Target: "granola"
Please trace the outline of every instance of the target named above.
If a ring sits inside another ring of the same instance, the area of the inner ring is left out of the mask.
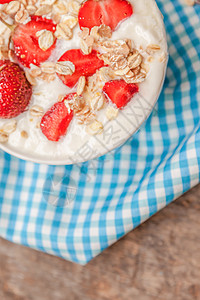
[[[84,55],[88,55],[95,49],[98,53],[98,57],[105,62],[105,66],[96,71],[94,75],[87,77],[81,75],[75,87],[76,93],[73,100],[65,101],[65,105],[69,110],[73,110],[76,118],[80,124],[87,125],[87,133],[94,135],[103,131],[103,124],[98,121],[98,111],[104,109],[106,102],[106,98],[103,92],[103,88],[106,83],[113,80],[123,80],[127,83],[142,83],[147,77],[150,70],[150,65],[156,57],[161,63],[166,61],[167,57],[158,44],[149,44],[145,49],[136,47],[134,41],[130,39],[112,39],[112,29],[106,25],[101,25],[90,28],[82,27],[78,35],[80,39],[79,46]],[[48,30],[39,30],[37,33],[39,47],[45,52],[54,44],[56,40],[69,40],[73,38],[73,31],[78,23],[78,13],[83,1],[68,0],[64,1],[60,0],[22,0],[11,2],[2,6],[0,13],[3,20],[6,20],[8,16],[12,21],[12,25],[20,24],[24,24],[30,20],[30,16],[34,15],[39,16],[46,16],[54,21],[55,25],[55,33]],[[71,75],[77,70],[72,61],[60,61],[56,62],[46,61],[38,66],[32,64],[28,70],[25,70],[26,78],[32,86],[36,86],[39,80],[51,82],[56,79],[57,74],[64,75]],[[13,47],[9,37],[10,32],[6,32],[6,37],[9,41],[7,45],[2,33],[0,39],[0,58],[15,61]],[[105,115],[109,121],[116,119],[120,111],[113,106],[107,105]],[[40,117],[44,114],[44,110],[41,106],[33,105],[29,110],[32,117]],[[7,140],[10,134],[0,129],[0,140]],[[21,135],[25,138],[29,137],[26,131],[22,131]],[[62,95],[58,101],[64,100]]]

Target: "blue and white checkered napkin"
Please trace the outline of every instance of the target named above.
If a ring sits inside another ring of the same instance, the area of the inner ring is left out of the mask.
[[[41,250],[81,264],[85,264],[107,247],[186,191],[199,182],[200,170],[200,6],[190,7],[185,5],[183,0],[159,0],[158,4],[164,16],[167,31],[170,56],[169,64],[164,88],[153,114],[137,133],[123,146],[112,153],[98,159],[78,165],[68,166],[52,166],[40,165],[23,161],[0,151],[0,235],[8,240]]]

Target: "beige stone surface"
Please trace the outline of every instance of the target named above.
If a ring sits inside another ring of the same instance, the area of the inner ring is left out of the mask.
[[[15,245],[0,238],[0,300],[7,300],[113,300],[194,300],[200,300],[200,186],[198,186],[173,203],[107,250],[84,267],[60,259],[22,246]]]

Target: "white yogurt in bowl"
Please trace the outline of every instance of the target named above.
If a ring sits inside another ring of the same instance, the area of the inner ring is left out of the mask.
[[[148,73],[146,79],[138,85],[140,90],[133,98],[124,109],[120,110],[118,115],[114,120],[110,120],[106,117],[107,103],[104,108],[97,112],[98,120],[103,125],[103,129],[101,133],[93,136],[88,133],[85,125],[80,125],[77,119],[73,118],[66,135],[57,142],[49,141],[43,134],[41,130],[37,125],[40,119],[32,117],[29,110],[15,118],[17,122],[17,128],[9,137],[8,142],[0,144],[1,149],[20,158],[34,162],[61,165],[81,162],[101,156],[121,145],[132,135],[135,133],[151,112],[160,94],[165,76],[167,61],[167,46],[165,30],[163,22],[163,18],[154,0],[128,0],[133,6],[134,12],[132,16],[121,23],[112,34],[112,40],[130,39],[134,41],[135,47],[144,57]],[[35,105],[41,106],[45,112],[55,103],[57,102],[60,95],[64,95],[72,92],[76,92],[76,87],[71,89],[64,85],[57,76],[53,81],[49,82],[38,80],[37,85],[33,86],[33,94],[29,108]],[[78,24],[73,31],[73,37],[70,41],[59,40],[54,51],[49,59],[51,61],[57,61],[67,50],[79,48],[80,40],[78,34],[80,31]],[[0,128],[11,120],[0,119]],[[159,45],[159,51],[151,50],[152,45]],[[21,134],[24,130],[27,134],[26,138]],[[148,53],[146,49],[151,49]]]

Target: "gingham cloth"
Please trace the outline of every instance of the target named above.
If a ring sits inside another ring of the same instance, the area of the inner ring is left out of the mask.
[[[123,146],[112,153],[98,159],[78,165],[64,166],[46,166],[23,161],[0,151],[0,235],[8,240],[18,243],[59,256],[77,263],[84,264],[120,238],[125,234],[140,224],[166,205],[199,182],[200,172],[200,29],[200,6],[190,7],[186,5],[184,0],[158,0],[158,5],[164,15],[168,39],[170,57],[164,89],[154,110],[150,117],[140,130]]]

